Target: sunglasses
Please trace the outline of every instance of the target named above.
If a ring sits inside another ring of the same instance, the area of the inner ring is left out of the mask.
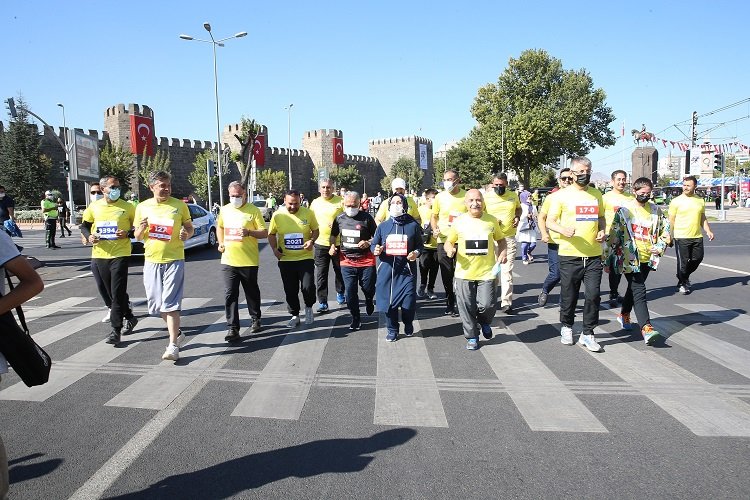
[[[90,191],[90,194],[103,194],[103,192],[101,191]]]
[[[560,179],[564,182],[572,182],[573,180],[573,178],[571,177],[561,177]]]

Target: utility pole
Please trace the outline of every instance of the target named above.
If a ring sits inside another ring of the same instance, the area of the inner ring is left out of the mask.
[[[698,116],[697,111],[693,111],[692,115],[691,126],[691,148],[686,151],[685,160],[685,174],[688,175],[695,174],[692,172],[690,172],[691,152],[692,149],[695,148],[697,140],[697,124]],[[700,174],[700,172],[697,173]]]

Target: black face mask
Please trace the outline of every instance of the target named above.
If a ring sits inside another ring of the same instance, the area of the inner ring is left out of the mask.
[[[576,176],[576,183],[580,186],[585,186],[589,184],[591,176],[590,174],[580,174]]]
[[[650,200],[650,194],[647,195],[643,194],[639,194],[637,195],[636,196],[636,200],[640,203],[645,203]]]
[[[506,186],[493,186],[493,188],[495,192],[498,196],[502,196],[506,191]]]

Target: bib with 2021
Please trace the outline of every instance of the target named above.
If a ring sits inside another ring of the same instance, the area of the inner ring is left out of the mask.
[[[304,242],[303,235],[302,233],[288,233],[284,235],[284,248],[287,250],[302,250]]]
[[[385,246],[386,254],[392,256],[406,256],[407,252],[408,242],[406,234],[392,234],[387,236]]]
[[[465,248],[464,253],[468,255],[487,255],[489,248],[489,240],[487,235],[476,234],[478,235],[470,235],[466,237],[465,242]]]
[[[116,233],[118,230],[118,225],[117,221],[102,221],[96,223],[97,228],[97,232],[100,239],[107,240],[113,240],[117,239]]]
[[[171,240],[175,222],[172,218],[157,218],[149,217],[148,221],[149,225],[149,231],[148,235],[149,239],[156,239],[164,241],[168,241]]]

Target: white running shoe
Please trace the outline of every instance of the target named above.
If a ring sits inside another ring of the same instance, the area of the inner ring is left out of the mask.
[[[578,342],[580,346],[585,348],[592,352],[601,352],[601,347],[596,341],[593,334],[585,335],[581,334]]]
[[[108,308],[108,312],[107,312],[105,317],[101,320],[102,323],[106,323],[110,322],[110,317],[111,309]]]
[[[299,325],[300,321],[298,316],[294,315],[296,316],[292,316],[290,320],[287,324],[288,329],[289,328],[293,328]]]
[[[305,310],[305,325],[312,325],[314,321],[313,315],[313,311],[311,307],[306,307]]]
[[[170,360],[175,361],[179,360],[179,348],[177,345],[170,343],[167,347],[162,357],[163,360]]]
[[[574,345],[573,336],[573,332],[572,327],[562,326],[561,331],[561,343],[565,345]]]

